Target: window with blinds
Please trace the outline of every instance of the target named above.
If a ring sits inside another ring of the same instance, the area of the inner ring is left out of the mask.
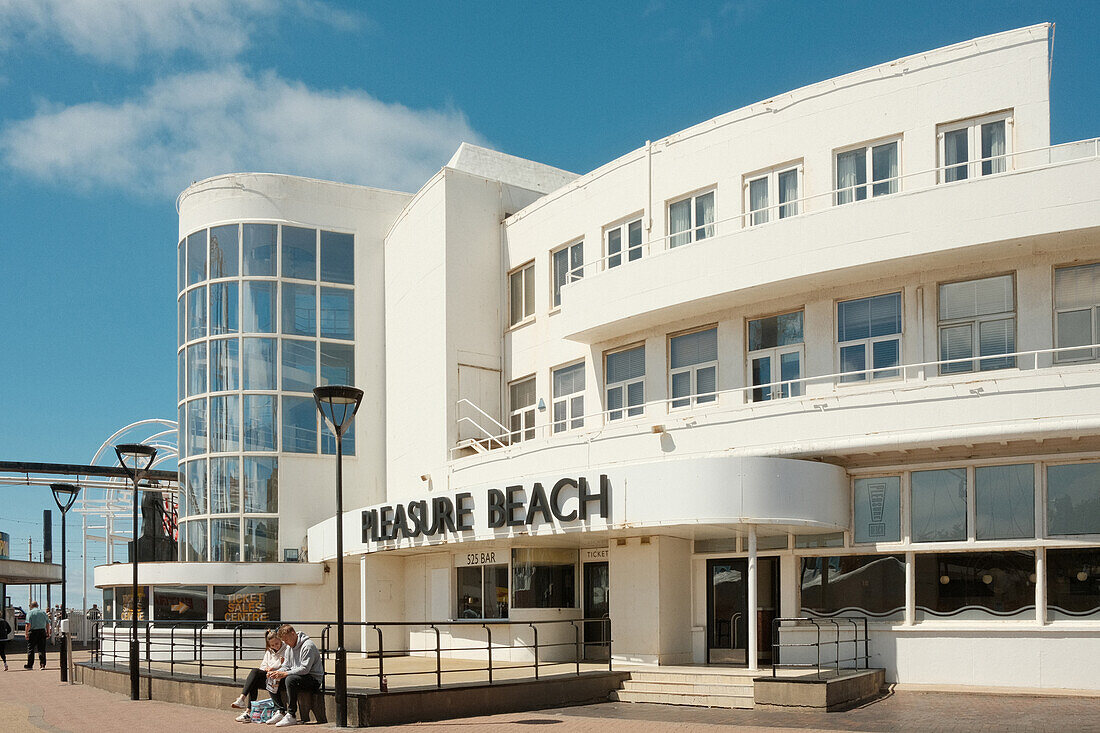
[[[554,370],[552,375],[553,389],[553,432],[557,433],[570,429],[578,429],[584,426],[584,392],[585,386],[584,361]]]
[[[867,380],[867,369],[874,369],[870,375],[875,379],[899,377],[900,371],[900,335],[902,331],[901,292],[895,292],[876,296],[838,302],[837,307],[837,335],[840,372],[850,373],[841,378],[841,383]]]
[[[682,408],[701,403],[714,402],[717,398],[717,332],[716,327],[671,337],[669,341],[671,408]]]
[[[1055,346],[1060,349],[1067,349],[1056,353],[1055,359],[1057,363],[1077,362],[1095,360],[1098,356],[1098,348],[1070,348],[1081,346],[1090,346],[1100,342],[1100,263],[1060,268],[1054,270]]]
[[[987,357],[1011,353],[1016,350],[1016,333],[1014,276],[1010,274],[975,280],[943,284],[939,288],[939,335],[941,360],[957,360],[940,366],[940,374],[948,374],[975,371],[974,356]],[[985,371],[1015,367],[1015,357],[981,358],[977,363],[977,370]]]
[[[606,358],[606,406],[609,421],[642,415],[644,411],[645,350],[643,345],[608,354]]]

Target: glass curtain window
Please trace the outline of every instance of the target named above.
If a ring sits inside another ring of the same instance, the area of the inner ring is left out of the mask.
[[[282,276],[288,278],[312,280],[317,280],[316,244],[317,236],[316,230],[289,226],[282,226]]]
[[[768,201],[768,195],[769,181],[767,176],[749,181],[749,199],[751,215],[751,224],[754,225],[765,223],[769,220]]]
[[[1035,556],[1033,551],[1024,551],[917,554],[915,560],[915,588],[917,621],[938,617],[965,619],[1011,618],[1035,613]]]
[[[207,392],[207,343],[197,343],[186,348],[187,362],[187,396],[193,396]]]
[[[801,563],[801,609],[804,614],[819,617],[831,617],[857,614],[879,620],[891,620],[903,618],[905,608],[905,561],[902,555],[841,556],[805,557]]]
[[[799,214],[798,169],[792,169],[778,173],[779,209],[779,218],[785,218]]]
[[[206,398],[200,398],[186,403],[187,413],[187,456],[198,455],[206,452],[207,442]]]
[[[190,291],[186,294],[188,315],[188,340],[205,337],[207,333],[206,302],[206,286],[201,286]]]
[[[837,204],[844,204],[865,199],[867,195],[866,188],[866,149],[860,149],[838,154],[836,158],[837,174]]]
[[[606,358],[606,367],[607,401],[608,419],[615,420],[628,416],[632,417],[642,415],[644,411],[645,346],[639,346],[634,348],[609,354]]]
[[[354,236],[350,234],[322,231],[320,235],[320,266],[321,280],[327,282],[350,284],[354,284]]]
[[[320,295],[320,334],[322,338],[344,339],[349,340],[354,338],[354,303],[353,290],[322,287]]]
[[[320,347],[320,385],[351,385],[355,384],[354,373],[354,347],[350,344],[329,343],[321,342]]]
[[[210,560],[214,562],[240,562],[240,519],[212,519],[210,523],[210,541],[211,545]]]
[[[901,293],[892,293],[883,295],[846,301],[838,303],[838,339],[840,372],[859,372],[867,369],[870,361],[873,379],[899,377],[900,371],[896,368],[900,363]],[[842,376],[842,383],[867,380],[866,372]]]
[[[188,374],[186,360],[186,350],[180,350],[177,355],[177,400],[182,401],[187,395],[187,380]]]
[[[1090,534],[1100,534],[1100,463],[1094,462],[1050,466],[1046,467],[1047,485],[1046,497],[1047,507],[1047,534],[1054,536]]]
[[[210,284],[210,331],[212,335],[238,333],[238,285],[235,281]]]
[[[276,306],[275,283],[271,281],[244,281],[243,332],[274,333],[276,324]]]
[[[967,504],[966,469],[960,468],[926,471],[915,471],[910,474],[911,486],[911,538],[913,542],[963,541],[967,539],[967,525],[966,508]]]
[[[228,452],[240,450],[240,398],[236,395],[210,397],[210,452]]]
[[[1100,618],[1100,548],[1060,549],[1050,548],[1046,549],[1046,571],[1047,611],[1052,619]]]
[[[239,242],[239,228],[237,224],[222,226],[210,228],[210,278],[233,277],[238,276]]]
[[[318,447],[317,423],[319,415],[313,398],[284,396],[282,400],[282,451],[290,453],[317,453]]]
[[[183,472],[185,481],[183,486],[184,494],[182,504],[185,508],[186,515],[191,516],[204,514],[208,513],[206,484],[206,459],[191,460],[185,464]]]
[[[553,284],[552,303],[555,308],[561,305],[561,288],[568,282],[575,282],[583,277],[583,242],[578,242],[554,252],[552,256],[553,270]]]
[[[276,272],[275,264],[276,260],[276,226],[271,224],[242,224],[243,275],[247,276],[274,276]]]
[[[202,230],[187,236],[187,283],[191,285],[207,280],[207,230]]]
[[[1100,263],[1072,267],[1056,268],[1054,274],[1055,344],[1058,349],[1080,346],[1089,346],[1100,342]],[[1055,359],[1058,363],[1097,359],[1097,348],[1085,348],[1057,352]]]
[[[670,377],[673,408],[686,407],[692,404],[716,401],[717,379],[717,328],[712,328],[672,337],[669,341],[670,361]]]
[[[208,559],[207,544],[207,520],[190,520],[183,525],[186,529],[186,555],[185,560],[195,562],[202,562]]]
[[[1014,279],[1011,274],[977,280],[944,284],[939,286],[940,360],[969,359],[975,355],[984,356],[1015,352],[1015,314]],[[1015,357],[979,359],[978,368],[983,371],[1015,367]],[[974,362],[968,360],[941,365],[941,373],[946,374],[974,371]]]
[[[317,384],[317,346],[316,341],[292,339],[282,339],[282,387],[283,391],[310,392]]]
[[[246,518],[244,538],[245,545],[244,562],[275,562],[279,561],[278,550],[278,520],[273,518]]]
[[[527,379],[511,384],[509,388],[510,422],[510,439],[512,443],[524,440],[532,440],[535,436],[535,377]]]
[[[233,391],[239,389],[240,382],[239,355],[239,341],[235,338],[229,339],[217,339],[211,340],[209,345],[211,357],[210,372],[210,387],[212,392],[225,391]]]
[[[317,290],[316,286],[288,283],[281,283],[282,299],[282,333],[291,335],[312,336],[317,336]]]
[[[243,390],[273,390],[277,389],[276,380],[276,339],[272,338],[242,338],[243,353],[241,360]]]
[[[177,251],[177,292],[182,292],[186,285],[187,268],[186,245],[186,239],[179,240]]]
[[[514,608],[576,608],[575,576],[578,559],[578,550],[539,548],[512,548],[512,604]]]
[[[277,408],[277,398],[273,395],[244,395],[243,400],[243,450],[248,451],[274,451],[277,447],[276,427],[278,423],[276,412]]]
[[[570,429],[578,429],[584,426],[584,392],[585,386],[584,361],[573,365],[554,370],[552,377],[553,381],[553,432],[558,433]]]
[[[980,467],[975,468],[976,538],[980,540],[1031,538],[1035,537],[1035,517],[1034,464],[1020,464],[1016,465]]]
[[[749,363],[752,383],[757,388],[752,391],[752,401],[762,401],[780,397],[799,396],[802,392],[801,384],[784,382],[801,378],[801,364],[803,337],[803,311],[798,311],[764,318],[749,320],[748,326]],[[783,382],[777,387],[763,386]]]
[[[187,329],[187,302],[185,296],[181,295],[177,301],[177,345],[182,346],[188,340]]]
[[[231,458],[210,458],[210,513],[217,514],[236,513],[240,511],[240,462],[237,457]]]
[[[859,478],[854,481],[853,492],[853,542],[858,543],[897,542],[901,540],[900,518],[901,514],[900,477],[896,476],[869,478]]]
[[[243,479],[244,511],[248,513],[278,513],[278,460],[273,457],[267,458],[245,457],[243,461]]]

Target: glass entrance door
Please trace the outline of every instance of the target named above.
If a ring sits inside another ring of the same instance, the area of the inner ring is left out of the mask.
[[[609,566],[607,562],[584,563],[584,598],[583,609],[585,621],[584,626],[584,659],[594,661],[607,661],[609,650],[606,644],[608,640],[608,624],[603,620],[609,618]]]
[[[731,558],[707,560],[707,613],[708,663],[747,665],[748,631],[748,607],[747,558]],[[773,557],[757,559],[757,604],[758,662],[770,662],[770,625],[778,610],[778,559]]]

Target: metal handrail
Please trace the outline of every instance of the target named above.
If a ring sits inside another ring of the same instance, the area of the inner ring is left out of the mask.
[[[644,257],[689,246],[698,242],[730,235],[780,220],[771,216],[773,209],[777,214],[782,208],[795,207],[797,212],[781,219],[791,219],[857,202],[837,203],[839,194],[883,184],[899,184],[896,191],[878,196],[867,195],[866,201],[907,192],[916,192],[932,190],[945,185],[967,183],[1013,173],[1034,170],[1054,165],[1065,165],[1100,156],[1100,137],[1005,153],[952,164],[947,164],[845,187],[840,187],[754,210],[746,210],[732,216],[688,228],[687,230],[648,239],[640,244]],[[612,258],[625,256],[624,250],[617,253],[607,254],[583,263],[569,270],[566,285],[586,277],[591,277],[618,268],[607,264]],[[972,167],[997,159],[1012,159],[1012,166],[1001,172],[974,176]],[[1092,145],[1092,152],[1059,160],[1052,160],[1051,151],[1078,146],[1085,148]],[[935,175],[934,184],[902,189],[900,182],[914,178],[930,178]],[[1016,167],[1016,159],[1023,156],[1032,156],[1047,152],[1047,161]],[[944,172],[966,167],[968,177],[955,181],[944,181]],[[769,212],[769,221],[758,224],[744,223],[760,212]],[[691,240],[675,247],[666,246],[669,240],[687,234]],[[731,224],[741,222],[736,229],[718,234],[719,225]],[[709,229],[712,233],[700,239],[695,239],[694,230]],[[822,207],[806,205],[823,199],[832,202]],[[594,273],[586,274],[589,267],[596,268]]]
[[[440,621],[345,622],[348,627],[373,628],[377,635],[377,650],[366,652],[378,662],[377,671],[349,672],[347,677],[361,679],[376,678],[380,692],[388,691],[387,677],[402,676],[433,675],[437,687],[444,687],[445,675],[483,671],[492,685],[498,665],[494,662],[494,652],[503,648],[530,650],[534,660],[529,664],[507,664],[507,670],[532,669],[535,679],[540,679],[546,667],[572,665],[579,676],[586,649],[593,646],[607,648],[607,670],[613,669],[611,620],[606,616],[597,619],[558,619],[543,621],[514,621],[507,619],[488,619]],[[154,656],[168,662],[169,674],[174,676],[179,666],[195,664],[198,679],[231,677],[236,682],[241,664],[251,652],[260,653],[263,643],[262,638],[251,637],[245,632],[262,630],[263,624],[254,622],[218,622],[208,621],[146,621],[146,675],[151,675]],[[421,628],[434,635],[434,645],[425,649],[411,643],[403,644],[400,653],[410,655],[435,654],[434,670],[386,672],[383,629],[388,627],[401,628],[411,631]],[[121,654],[117,640],[128,634],[131,622],[118,619],[104,619],[94,624],[95,650],[91,664],[115,668],[129,665],[125,648]],[[442,646],[441,629],[445,626],[457,628],[480,627],[486,631],[485,645],[468,645],[469,639],[460,640],[462,645]],[[453,669],[443,669],[442,654],[451,652],[476,652],[485,654],[484,665],[465,664]],[[532,643],[514,637],[506,644],[494,643],[493,628],[514,626],[531,628]],[[332,621],[295,621],[289,622],[299,628],[320,627],[320,652],[323,659],[328,657]],[[574,631],[572,640],[546,643],[540,640],[539,628],[566,625]],[[559,647],[568,647],[574,650],[574,661],[547,662],[541,657],[540,651]],[[582,639],[582,628],[589,623],[597,623],[607,628],[602,640],[589,642]],[[182,646],[191,646],[191,661],[182,661],[175,651]],[[191,638],[186,641],[178,640],[177,629],[192,628]],[[104,642],[109,633],[115,641],[109,654],[104,652]]]
[[[819,680],[824,669],[822,662],[822,646],[833,645],[835,653],[833,667],[838,676],[842,668],[840,664],[851,662],[854,669],[860,669],[860,661],[864,662],[862,669],[869,669],[870,654],[869,647],[868,620],[866,616],[840,616],[829,618],[795,617],[776,618],[772,620],[771,659],[772,677],[776,677],[778,668],[815,668]],[[780,657],[780,649],[813,647],[816,652],[816,662],[781,662]],[[784,628],[788,629],[811,625],[815,631],[815,642],[794,642],[782,643],[781,632]],[[822,641],[821,630],[825,624],[835,629],[835,639]],[[841,658],[841,644],[854,643],[853,656]],[[852,625],[852,639],[842,639],[841,622]],[[858,647],[862,640],[864,653],[860,656]],[[783,627],[784,621],[795,625]]]
[[[1023,377],[1036,370],[1066,367],[1091,363],[1086,361],[1057,363],[1054,359],[1060,354],[1100,349],[1100,343],[979,355],[967,357],[908,363],[815,375],[754,385],[749,385],[679,397],[669,397],[614,409],[597,411],[569,417],[565,422],[592,420],[597,425],[587,429],[569,429],[558,431],[564,436],[573,437],[620,426],[640,432],[650,432],[650,424],[644,420],[639,428],[639,416],[627,416],[628,411],[641,410],[641,416],[655,417],[650,409],[663,408],[666,414],[692,414],[693,408],[706,410],[710,414],[748,409],[781,400],[788,404],[797,400],[819,400],[844,394],[852,387],[897,384],[907,385],[912,378],[908,374],[915,371],[922,382],[931,378],[940,379],[947,383],[960,377],[972,382],[975,378],[997,380]],[[1015,360],[1033,358],[1033,367],[1028,369],[1015,365],[999,369],[961,371],[947,374],[927,374],[933,368],[961,364],[977,365],[990,360]],[[797,385],[799,394],[753,401],[750,396],[757,390],[789,389]],[[808,385],[833,382],[833,391],[809,396],[802,387]],[[493,438],[503,448],[521,446],[525,441],[508,442],[508,438],[518,431],[509,431]],[[554,420],[520,430],[553,435]],[[745,400],[731,404],[720,399],[732,395],[741,395]],[[1039,366],[1039,356],[1053,356],[1050,366]],[[897,376],[875,378],[875,376],[896,371]],[[673,403],[687,401],[691,405],[672,407]],[[620,413],[624,417],[611,419],[611,413]],[[451,448],[452,457],[461,446]]]

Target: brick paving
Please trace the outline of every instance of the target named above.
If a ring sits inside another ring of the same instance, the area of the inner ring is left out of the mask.
[[[728,710],[641,704],[611,703],[382,728],[407,733],[527,732],[544,727],[562,733],[639,733],[643,731],[716,731],[734,728],[744,731],[867,731],[929,733],[1012,732],[1100,732],[1100,699],[1092,698],[903,691],[846,712]],[[115,731],[234,731],[249,730],[232,720],[237,711],[199,708],[157,701],[131,701],[126,697],[87,686],[60,684],[55,655],[51,656],[47,670],[24,671],[21,664],[13,664],[10,672],[0,672],[0,731],[7,733],[37,732],[108,733]]]

